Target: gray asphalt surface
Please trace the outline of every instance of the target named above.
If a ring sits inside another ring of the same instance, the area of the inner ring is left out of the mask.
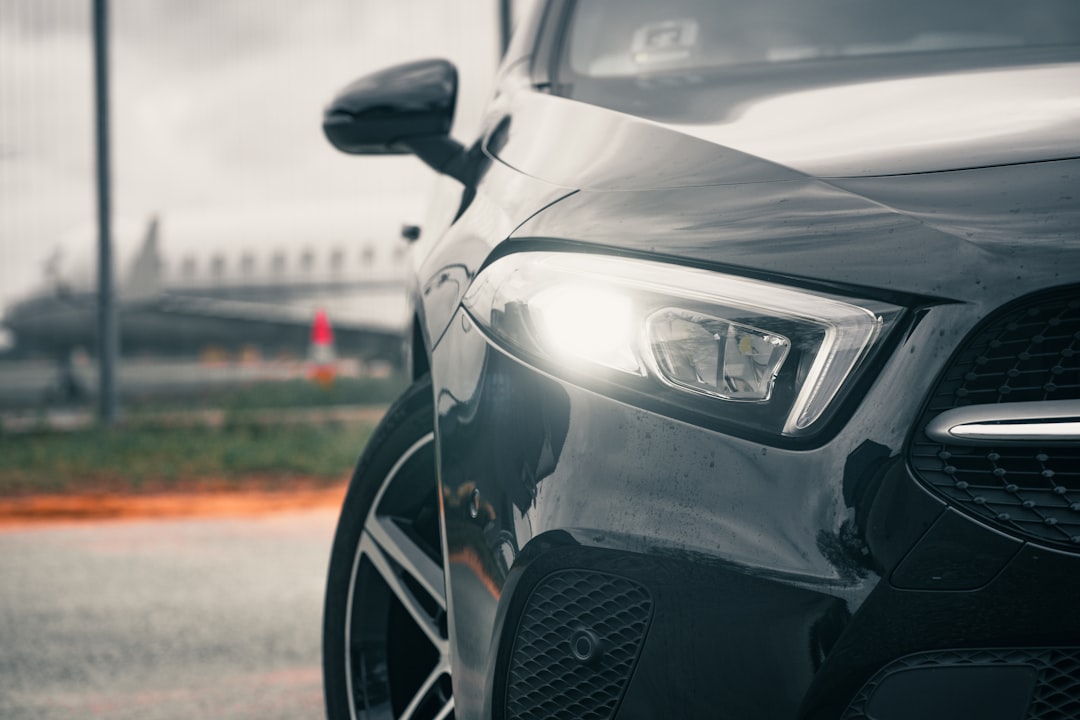
[[[317,719],[323,717],[319,652],[322,591],[337,510],[327,509],[249,518],[114,522],[0,531],[0,718],[7,720],[70,718],[111,718],[157,720],[201,718]]]

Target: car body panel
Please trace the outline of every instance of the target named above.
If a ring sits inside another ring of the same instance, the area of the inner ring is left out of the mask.
[[[893,387],[923,387],[981,315],[973,307],[959,304],[936,307],[906,338],[841,433],[827,445],[811,451],[786,451],[695,427],[624,404],[528,367],[492,346],[462,313],[452,324],[434,353],[443,505],[449,555],[448,572],[456,709],[461,718],[488,717],[484,708],[497,688],[497,655],[505,634],[514,631],[504,620],[514,596],[514,574],[526,572],[532,558],[567,552],[544,547],[556,536],[565,546],[609,551],[608,565],[626,573],[658,562],[677,576],[680,561],[698,568],[699,583],[684,575],[680,592],[670,576],[652,589],[674,595],[664,612],[689,614],[693,638],[658,631],[649,635],[640,671],[630,688],[624,717],[644,717],[677,700],[688,717],[708,716],[703,703],[723,702],[739,717],[749,717],[755,701],[773,717],[835,717],[860,684],[883,663],[912,651],[953,646],[965,640],[965,619],[977,608],[984,618],[1000,617],[1001,636],[981,641],[1005,643],[1017,631],[1048,639],[1042,617],[1020,595],[991,593],[973,600],[967,591],[943,601],[940,591],[899,590],[886,580],[940,518],[945,504],[929,495],[910,475],[902,452],[907,433],[922,404],[921,392],[897,395]],[[1016,554],[1017,544],[989,545],[976,583],[1055,582],[1021,567],[1015,580],[1000,574]],[[1080,641],[1080,623],[1061,622],[1052,631],[1054,642]],[[974,562],[966,546],[952,546],[948,561],[965,566]],[[979,543],[998,534],[965,518]],[[688,695],[713,673],[707,702]],[[482,511],[473,519],[467,506],[477,491]],[[871,648],[864,640],[870,632],[881,635]],[[767,693],[779,672],[786,681]],[[959,329],[945,337],[937,330],[942,326]],[[911,613],[911,603],[924,605],[925,612]],[[1048,590],[1051,605],[1065,601]],[[1064,558],[1065,567],[1077,567],[1076,558]],[[733,666],[722,658],[743,658]]]
[[[542,92],[513,98],[515,119],[496,124],[486,143],[492,154],[524,173],[560,184],[589,189],[635,189],[788,179],[796,174],[830,178],[909,174],[1080,157],[1080,99],[1073,89],[1080,84],[1080,50],[1065,47],[1024,49],[1005,52],[934,53],[907,57],[867,58],[857,62],[822,62],[729,71],[691,92],[639,88],[641,93],[666,92],[658,109],[649,104],[641,117],[634,106],[607,108]],[[531,139],[512,148],[503,146],[515,133]],[[636,149],[634,154],[604,152],[604,147]],[[558,144],[567,151],[553,154],[537,149]],[[692,137],[700,142],[673,139],[665,130]],[[623,172],[608,172],[613,158]],[[760,164],[749,168],[751,157]]]
[[[459,184],[445,190],[456,210],[445,231],[426,248],[416,274],[417,282],[413,289],[416,311],[429,348],[435,345],[452,317],[477,270],[490,253],[494,244],[509,236],[513,230],[543,208],[569,194],[568,189],[530,178],[477,154],[477,173],[480,179],[475,189],[462,189]]]
[[[941,94],[988,63],[985,83],[1038,79],[1022,89],[1035,99],[1030,124],[966,135],[948,147],[922,144],[913,133],[882,144],[900,126],[928,131],[945,117],[914,101],[874,129],[819,155],[796,158],[786,137],[767,147],[734,140],[719,122],[708,133],[552,95],[532,86],[526,44],[517,42],[513,66],[505,67],[479,143],[471,149],[477,186],[450,193],[458,207],[445,233],[431,244],[420,267],[416,303],[431,355],[456,718],[503,718],[507,655],[530,587],[561,567],[584,567],[636,577],[658,603],[653,623],[616,718],[701,717],[837,718],[867,678],[898,657],[923,650],[1027,643],[1080,646],[1080,624],[1068,607],[1080,578],[1078,558],[1023,543],[953,511],[914,478],[904,451],[929,389],[963,341],[989,312],[1023,295],[1080,280],[1080,165],[1076,127],[1056,120],[1072,116],[1074,96],[1062,90],[1077,73],[1046,60],[1060,51],[1027,51],[1014,76],[1007,61],[947,60],[946,81],[924,85],[934,63],[911,58],[840,65],[845,75],[831,83],[822,67],[808,97],[797,96],[805,78],[794,77],[785,92],[814,105],[813,93],[894,91]],[[722,432],[633,402],[549,367],[530,366],[489,339],[459,304],[473,278],[494,256],[539,248],[630,255],[899,304],[907,310],[885,358],[865,371],[858,393],[843,399],[842,425],[799,448]],[[735,87],[732,117],[753,118],[753,103]],[[1016,142],[1001,143],[1002,133],[1016,131]],[[1041,124],[1040,106],[1055,117]],[[1060,619],[1049,628],[1044,610]]]
[[[485,149],[492,157],[526,175],[574,189],[622,190],[768,182],[802,177],[801,173],[703,139],[696,138],[648,120],[573,100],[530,90],[521,90],[494,106],[493,126],[486,136]],[[552,145],[561,148],[558,153],[546,152]],[[501,108],[512,108],[512,112],[498,113]],[[625,152],[627,147],[635,149],[630,155]]]
[[[1038,288],[1072,282],[1080,275],[1076,255],[1080,240],[1074,229],[1080,224],[1080,159],[918,175],[825,181],[808,179],[783,182],[618,193],[581,191],[519,228],[512,243],[527,238],[556,238],[587,242],[621,252],[629,250],[781,277],[961,301],[999,303]],[[952,272],[896,272],[899,267],[955,268]]]
[[[510,236],[559,238],[648,253],[787,276],[795,266],[803,279],[952,299],[987,298],[987,288],[1012,288],[1015,296],[1044,282],[1043,270],[1055,273],[1067,284],[1069,257],[1080,240],[1074,232],[1080,212],[1080,160],[975,168],[961,172],[888,177],[817,179],[631,116],[522,88],[518,77],[516,88],[504,92],[489,115],[484,156],[476,155],[479,180],[475,194],[464,192],[455,221],[427,257],[419,273],[418,303],[432,344],[438,338],[478,269],[497,245]],[[961,276],[897,275],[892,268],[927,262],[956,265]],[[1028,237],[1021,247],[1008,245],[1014,234]],[[554,144],[564,149],[557,154],[537,151]],[[640,150],[631,154],[617,152],[626,145]],[[555,212],[541,212],[563,198]]]
[[[930,53],[887,65],[893,70],[886,77],[835,78],[816,87],[804,85],[778,92],[774,84],[764,84],[760,97],[742,97],[727,119],[713,123],[672,125],[683,132],[820,177],[845,177],[913,173],[1080,157],[1080,99],[1074,89],[1080,85],[1080,67],[1075,50],[1053,51],[1041,49],[1016,52],[1013,65],[988,67],[971,52],[970,65],[943,72],[941,55]],[[907,68],[907,75],[895,71],[897,67]],[[999,51],[992,62],[1003,60]]]

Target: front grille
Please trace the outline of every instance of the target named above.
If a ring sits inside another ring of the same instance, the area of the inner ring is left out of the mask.
[[[1008,649],[951,650],[921,653],[905,657],[891,663],[873,676],[856,695],[843,715],[841,720],[872,720],[868,709],[874,694],[889,677],[907,671],[931,671],[940,668],[975,667],[1029,667],[1035,672],[1034,690],[1022,720],[1075,720],[1080,717],[1080,648],[1017,648]],[[949,687],[939,689],[944,696],[950,693]]]
[[[931,440],[921,431],[916,434],[911,447],[911,465],[923,481],[946,498],[951,504],[1007,531],[1048,544],[1080,550],[1080,446],[1003,445],[999,447],[944,445]],[[1080,399],[1080,287],[1071,287],[1017,303],[994,315],[971,335],[937,385],[917,427],[924,428],[931,419],[947,410],[966,405]]]
[[[518,720],[543,720],[557,718],[580,720],[608,720],[614,715],[633,669],[652,614],[652,599],[644,587],[627,579],[606,574],[579,570],[563,570],[548,575],[533,589],[523,613],[514,644],[507,676],[506,717]]]

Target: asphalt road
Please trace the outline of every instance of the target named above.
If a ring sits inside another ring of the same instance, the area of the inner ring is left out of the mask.
[[[212,718],[316,720],[323,717],[319,652],[322,590],[336,515],[333,508],[249,518],[111,522],[89,524],[0,530],[0,717],[6,720],[92,718],[155,720]]]

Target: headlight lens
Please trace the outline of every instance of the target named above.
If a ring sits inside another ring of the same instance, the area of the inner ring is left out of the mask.
[[[806,434],[822,418],[847,381],[902,312],[902,308],[875,301],[844,298],[715,272],[635,259],[561,252],[523,252],[499,258],[477,276],[463,300],[468,312],[493,339],[518,356],[578,374],[595,376],[652,397],[753,428],[793,436]]]
[[[727,320],[677,308],[664,308],[650,315],[646,322],[647,334],[661,379],[673,385],[730,401],[769,401],[777,375],[791,348],[791,339],[781,335]]]

